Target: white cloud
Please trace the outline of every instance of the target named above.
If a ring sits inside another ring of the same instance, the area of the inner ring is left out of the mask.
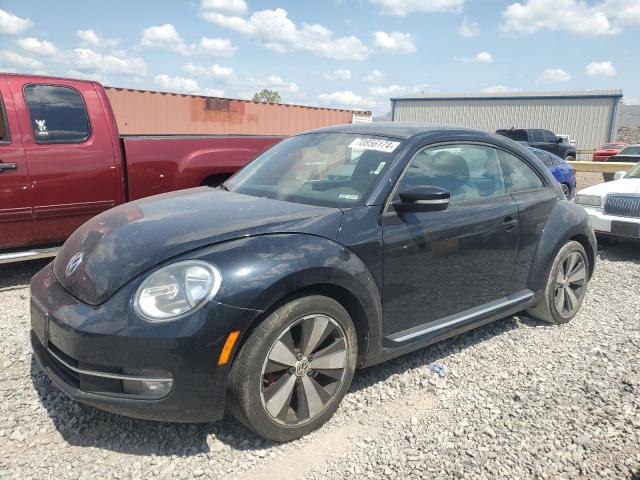
[[[282,9],[256,11],[248,18],[240,16],[229,16],[220,10],[202,3],[199,15],[204,19],[223,28],[230,29],[248,37],[259,40],[266,48],[279,53],[290,51],[308,51],[320,56],[341,60],[363,60],[370,54],[370,50],[359,38],[354,36],[336,37],[332,31],[321,25],[304,23],[299,27],[289,18],[286,10]]]
[[[188,45],[181,37],[175,28],[171,23],[158,26],[152,26],[143,30],[140,45],[147,48],[159,48],[171,51],[184,55],[189,55],[193,49],[193,46]]]
[[[344,107],[356,109],[363,109],[374,108],[377,102],[373,98],[363,97],[348,90],[342,90],[329,93],[323,93],[317,96],[320,103],[324,105],[336,107]]]
[[[72,69],[67,72],[68,76],[73,78],[89,80],[100,82],[101,84],[105,84],[109,83],[108,77],[103,74],[95,72],[84,72]]]
[[[370,83],[379,83],[383,81],[385,77],[384,78],[384,74],[380,71],[378,70],[374,70],[364,77],[364,80]]]
[[[5,34],[14,35],[19,34],[33,26],[33,22],[26,18],[22,18],[4,10],[0,9],[0,34]]]
[[[462,58],[454,57],[454,61],[459,61],[467,63],[493,63],[494,60],[492,56],[489,52],[484,51],[477,54],[473,57],[464,57]]]
[[[14,51],[6,50],[0,50],[0,62],[12,66],[18,67],[29,70],[32,74],[34,70],[38,70],[43,68],[44,66],[42,62],[36,59],[18,54]]]
[[[36,55],[43,56],[56,56],[59,52],[56,46],[52,42],[44,40],[40,40],[36,38],[32,37],[27,37],[16,40],[16,44],[22,49]]]
[[[264,79],[250,79],[248,82],[249,86],[262,89],[265,88],[269,88],[277,90],[280,93],[296,94],[300,92],[300,89],[298,85],[292,82],[288,82],[284,80],[280,77],[275,75],[270,75]]]
[[[382,13],[397,16],[405,16],[411,13],[416,13],[457,12],[461,11],[464,4],[464,0],[368,0],[373,4],[380,7]]]
[[[114,48],[118,45],[120,40],[117,38],[109,38],[103,37],[96,32],[92,30],[88,29],[89,30],[80,30],[76,31],[76,36],[79,38],[81,46],[87,46],[99,48]]]
[[[373,32],[374,39],[374,43],[378,48],[387,53],[406,54],[416,52],[416,47],[409,33],[395,32],[388,33],[380,31]]]
[[[332,72],[327,74],[323,75],[325,79],[330,80],[347,80],[351,79],[351,74],[350,70],[346,69],[337,69]]]
[[[563,69],[555,68],[551,68],[549,69],[545,69],[542,73],[540,77],[540,81],[547,82],[566,82],[571,79],[571,75]]]
[[[595,61],[588,64],[585,69],[587,75],[592,76],[615,76],[617,73],[611,61],[595,62]]]
[[[496,86],[491,86],[483,89],[482,91],[486,93],[507,93],[518,92],[522,90],[521,88],[517,88],[509,87],[502,85],[494,85]]]
[[[232,68],[222,66],[215,64],[210,67],[204,67],[200,65],[196,65],[190,62],[184,65],[183,69],[187,72],[195,76],[207,78],[213,78],[224,81],[230,81],[235,80],[236,76]]]
[[[605,0],[601,7],[603,11],[614,18],[619,23],[623,25],[640,25],[640,2],[637,0]]]
[[[221,11],[229,14],[240,15],[244,14],[247,10],[247,3],[243,0],[202,0],[201,5],[201,9],[208,9]]]
[[[231,40],[222,38],[213,38],[201,37],[199,45],[199,53],[222,57],[230,57],[236,52],[237,48],[236,46],[232,45]]]
[[[369,90],[370,94],[375,96],[382,97],[390,97],[402,95],[410,93],[414,90],[410,87],[403,86],[395,84],[394,85],[384,86],[380,86],[370,87]]]
[[[469,21],[466,15],[463,19],[463,21],[458,30],[458,34],[464,37],[475,37],[480,35],[480,30],[478,22]]]
[[[199,86],[196,80],[191,79],[178,76],[170,76],[166,74],[159,74],[155,76],[155,82],[163,88],[173,91],[190,92],[188,93],[194,92],[199,90]]]
[[[204,88],[199,90],[195,93],[205,96],[216,97],[225,97],[225,91],[221,89],[208,88]]]
[[[620,29],[613,24],[607,12],[603,10],[607,2],[596,5],[591,5],[582,0],[528,0],[524,3],[512,3],[501,13],[505,21],[500,27],[502,31],[517,34],[529,34],[544,29],[555,31],[564,31],[574,34],[587,36],[610,35],[618,33]],[[629,0],[621,0],[621,3],[629,4]]]
[[[111,54],[107,55],[103,55],[87,48],[77,48],[71,54],[74,69],[88,73],[92,72],[103,74],[140,75],[144,76],[147,72],[147,68],[145,62],[140,58],[131,57]]]

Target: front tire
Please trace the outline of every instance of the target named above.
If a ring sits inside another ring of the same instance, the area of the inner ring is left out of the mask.
[[[355,369],[357,356],[357,338],[353,323],[347,311],[333,299],[318,295],[312,295],[293,300],[274,311],[252,332],[235,359],[230,374],[231,411],[235,417],[260,436],[275,441],[289,441],[305,435],[317,429],[332,417],[350,386]]]
[[[579,242],[570,241],[563,246],[555,257],[543,295],[538,304],[526,311],[533,317],[552,324],[562,324],[567,323],[577,314],[584,299],[589,276],[589,261],[583,246]]]

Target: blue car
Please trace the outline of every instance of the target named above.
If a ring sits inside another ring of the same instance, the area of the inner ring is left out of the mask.
[[[539,158],[549,170],[560,184],[565,197],[570,201],[575,196],[576,188],[576,179],[575,170],[563,159],[547,151],[532,147],[526,147]]]

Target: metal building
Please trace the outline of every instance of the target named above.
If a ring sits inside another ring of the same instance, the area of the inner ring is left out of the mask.
[[[501,128],[540,128],[550,130],[557,134],[568,134],[576,140],[577,150],[592,150],[604,143],[614,140],[619,106],[623,90],[598,90],[590,91],[529,93],[519,92],[512,93],[460,94],[416,94],[391,99],[391,115],[393,121],[404,122],[419,122],[444,124],[476,128],[487,131],[494,131]]]

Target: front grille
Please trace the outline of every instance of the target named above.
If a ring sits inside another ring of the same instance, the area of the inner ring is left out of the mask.
[[[613,195],[609,194],[606,199],[604,209],[605,214],[610,215],[626,217],[633,217],[640,218],[640,194]]]

